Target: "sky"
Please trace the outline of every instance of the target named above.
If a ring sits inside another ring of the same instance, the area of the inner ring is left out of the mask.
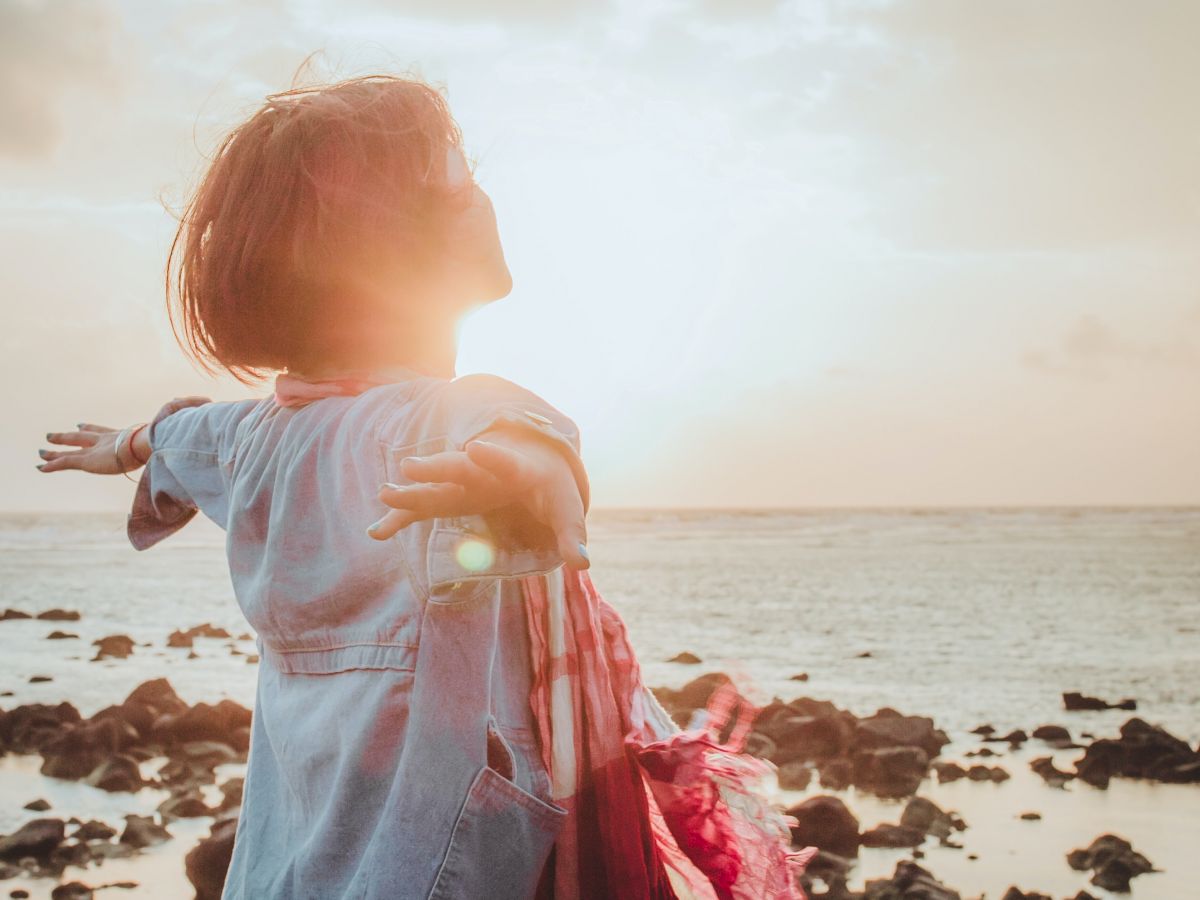
[[[444,89],[498,216],[515,290],[464,324],[458,373],[492,372],[531,388],[577,421],[598,507],[834,507],[1200,504],[1200,53],[1200,5],[1189,2],[773,2],[769,0],[403,0],[147,2],[92,0],[8,0],[0,5],[0,369],[6,386],[0,457],[0,510],[124,510],[134,487],[123,478],[35,471],[44,434],[85,420],[118,426],[149,419],[166,399],[191,394],[236,400],[256,392],[197,373],[174,343],[167,324],[162,273],[178,210],[222,134],[291,82],[309,54],[305,83],[381,71],[417,74]]]

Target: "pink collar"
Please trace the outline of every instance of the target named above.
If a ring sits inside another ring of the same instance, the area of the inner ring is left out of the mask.
[[[322,398],[337,396],[354,396],[376,386],[408,380],[413,378],[432,377],[424,373],[404,366],[380,370],[347,372],[343,377],[310,380],[288,372],[278,374],[275,381],[274,400],[280,407],[297,407]]]

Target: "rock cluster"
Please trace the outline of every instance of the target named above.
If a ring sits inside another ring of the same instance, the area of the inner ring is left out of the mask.
[[[777,699],[759,710],[747,742],[748,752],[771,761],[779,768],[784,787],[808,782],[804,771],[810,763],[817,770],[822,786],[838,791],[852,785],[882,797],[897,798],[913,795],[930,770],[930,763],[950,739],[928,717],[905,715],[885,707],[862,719],[830,702],[802,697],[786,703]],[[691,681],[680,690],[657,688],[654,693],[676,720],[686,726],[695,710],[704,707],[713,691],[730,680],[721,673],[709,673]]]
[[[1132,877],[1154,871],[1153,866],[1147,858],[1134,850],[1128,841],[1113,834],[1106,834],[1096,838],[1086,849],[1075,849],[1067,855],[1068,866],[1079,871],[1093,870],[1091,883],[1106,890],[1128,893]]]
[[[63,819],[35,819],[0,840],[0,877],[11,877],[22,870],[34,874],[59,874],[64,867],[140,849],[170,838],[166,825],[178,818],[217,815],[238,810],[241,798],[241,779],[232,779],[223,784],[224,801],[215,810],[206,803],[200,788],[216,781],[215,768],[224,763],[245,762],[252,712],[230,700],[188,706],[164,678],[141,683],[122,703],[105,708],[85,720],[70,703],[23,705],[0,713],[0,751],[42,755],[42,774],[80,781],[107,791],[135,791],[148,786],[171,792],[158,808],[158,817],[129,815],[118,841],[110,840],[118,833],[103,823],[83,823],[68,839]],[[142,763],[165,756],[168,761],[150,778],[143,776]]]
[[[1160,726],[1152,725],[1134,716],[1120,727],[1120,737],[1115,739],[1099,739],[1086,747],[1084,756],[1075,762],[1076,775],[1082,780],[1097,787],[1106,787],[1113,776],[1142,778],[1171,783],[1200,783],[1200,748],[1194,749],[1181,739],[1172,735]]]

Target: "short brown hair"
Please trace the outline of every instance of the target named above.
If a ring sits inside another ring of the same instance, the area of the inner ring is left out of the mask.
[[[417,274],[437,251],[441,213],[453,208],[462,195],[447,184],[446,156],[451,147],[462,148],[461,134],[440,91],[418,80],[390,75],[369,75],[326,85],[296,88],[268,96],[261,108],[224,138],[201,181],[185,207],[167,259],[166,288],[171,327],[182,348],[209,374],[224,369],[246,384],[263,379],[272,370],[303,367],[354,354],[352,334],[360,334],[372,309],[353,288],[357,274],[377,268]]]

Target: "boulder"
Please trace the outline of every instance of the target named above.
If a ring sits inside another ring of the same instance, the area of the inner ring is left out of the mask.
[[[137,760],[128,754],[116,754],[100,764],[84,779],[85,783],[109,792],[135,792],[144,785]]]
[[[882,797],[896,798],[910,795],[916,792],[927,773],[930,759],[924,750],[916,746],[896,746],[857,752],[853,758],[853,782],[855,786],[868,790]]]
[[[787,813],[794,817],[798,823],[792,829],[793,842],[800,846],[814,846],[842,857],[854,857],[858,856],[859,836],[859,824],[857,819],[840,798],[828,795],[819,795],[810,798],[790,808]]]
[[[253,715],[250,710],[229,699],[224,699],[215,705],[199,703],[178,714],[162,716],[155,723],[152,731],[153,737],[168,746],[195,741],[221,741],[244,753],[248,748],[248,730]]]
[[[30,821],[11,834],[0,838],[0,860],[16,862],[28,857],[45,862],[65,838],[65,824],[62,819],[52,818],[43,818]]]
[[[77,611],[55,608],[39,613],[36,618],[40,620],[55,621],[77,621],[81,619],[81,614]]]
[[[696,655],[688,651],[684,651],[667,660],[667,662],[691,665],[700,664],[703,660]]]
[[[30,619],[34,617],[29,613],[11,608],[7,608],[3,613],[0,613],[0,621],[15,619]]]
[[[1029,762],[1030,768],[1050,786],[1060,788],[1064,787],[1065,783],[1076,776],[1072,773],[1067,772],[1057,769],[1051,756],[1035,758]]]
[[[128,635],[109,635],[93,641],[92,645],[98,648],[96,654],[91,661],[97,661],[107,658],[126,658],[133,653],[134,641]]]
[[[76,840],[85,842],[95,840],[108,841],[117,836],[117,831],[107,824],[99,820],[89,820],[78,827],[71,837]]]
[[[961,900],[960,893],[943,885],[929,872],[914,862],[907,860],[900,860],[890,879],[873,879],[866,882],[863,900]]]
[[[1078,692],[1063,692],[1064,708],[1068,711],[1090,711],[1110,709],[1136,710],[1136,703],[1134,699],[1124,699],[1116,703],[1112,703],[1098,698],[1084,695]]]
[[[142,848],[166,841],[172,837],[168,830],[154,821],[153,817],[133,814],[127,814],[125,818],[126,826],[119,839],[121,843],[136,848]]]
[[[208,837],[201,840],[185,857],[186,875],[195,890],[195,900],[220,900],[232,853],[238,819],[234,817],[215,822]]]
[[[42,704],[25,704],[0,715],[0,746],[17,753],[35,753],[59,736],[65,727],[73,725],[81,721],[80,713],[72,704],[64,702],[56,705]]]
[[[59,630],[54,630],[47,635],[46,639],[52,640],[69,639],[78,639],[79,635],[75,633],[67,632]]]
[[[954,826],[954,819],[932,801],[924,797],[914,797],[907,802],[900,818],[900,825],[918,830],[923,834],[928,834],[941,839],[949,837]]]
[[[38,798],[24,805],[23,809],[39,812],[50,810],[51,804],[43,798]]]
[[[50,896],[52,900],[93,900],[95,888],[78,881],[73,881],[68,883],[58,884],[52,890]]]
[[[937,756],[943,746],[949,742],[948,735],[934,727],[933,719],[923,716],[906,716],[885,707],[878,711],[875,715],[858,721],[855,736],[855,746],[861,749],[900,747],[920,747],[930,759]]]
[[[923,832],[918,829],[901,825],[882,823],[862,833],[860,842],[862,846],[871,847],[887,847],[891,848],[916,847],[922,843],[925,836]]]
[[[1106,890],[1118,892],[1129,892],[1131,878],[1155,870],[1147,858],[1134,850],[1127,840],[1112,834],[1098,836],[1087,848],[1074,850],[1067,854],[1068,866],[1079,871],[1093,870],[1092,883]]]
[[[40,750],[44,760],[40,771],[47,776],[69,779],[78,779],[89,775],[114,754],[119,752],[137,741],[138,733],[130,724],[114,718],[105,718],[98,720],[89,720],[63,730],[54,739],[47,742]]]

